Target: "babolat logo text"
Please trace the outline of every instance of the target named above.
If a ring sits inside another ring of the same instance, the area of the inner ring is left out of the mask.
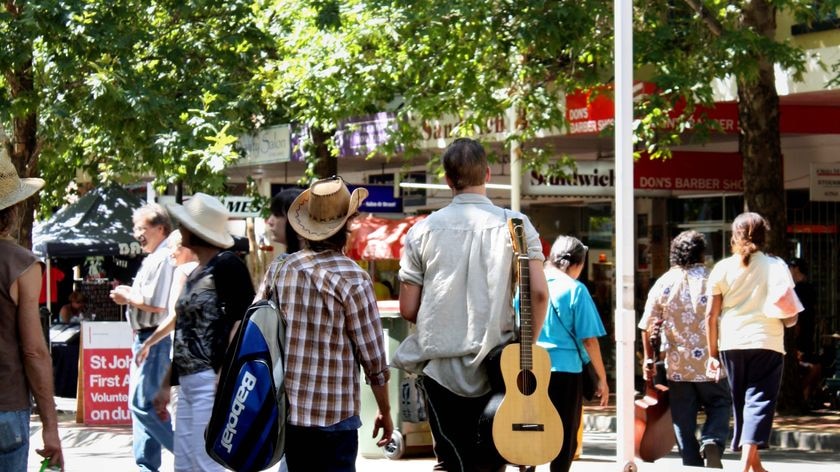
[[[254,388],[256,383],[256,377],[248,372],[245,373],[233,403],[231,407],[231,411],[226,424],[225,429],[222,435],[222,445],[230,454],[232,447],[232,442],[234,437],[237,433],[237,426],[239,421],[239,417],[244,408],[244,404],[248,396]]]

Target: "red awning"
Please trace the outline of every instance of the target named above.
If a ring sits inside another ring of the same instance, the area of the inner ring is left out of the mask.
[[[371,261],[376,260],[399,259],[402,251],[404,237],[411,226],[423,219],[427,215],[419,215],[396,220],[377,217],[370,215],[364,217],[356,218],[350,225],[351,232],[346,251],[347,256],[355,260],[366,260]]]

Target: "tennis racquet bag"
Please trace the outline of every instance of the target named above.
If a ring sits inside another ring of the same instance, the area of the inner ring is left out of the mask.
[[[227,468],[239,472],[261,471],[275,465],[281,458],[284,451],[285,428],[288,412],[288,403],[284,388],[284,356],[285,326],[283,318],[272,300],[259,300],[249,307],[226,354],[220,377],[210,421],[205,432],[205,445],[207,453],[217,462]]]

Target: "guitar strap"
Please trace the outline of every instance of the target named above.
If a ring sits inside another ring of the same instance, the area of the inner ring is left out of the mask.
[[[513,249],[515,246],[512,233],[510,236],[511,242],[511,251],[513,254],[511,261],[511,265],[510,269],[511,273],[511,284],[510,288],[511,300],[514,300],[517,295],[519,273],[518,272],[518,262],[517,255],[513,253]],[[518,310],[514,310],[513,337],[510,342],[514,343],[519,342],[520,332],[520,319]],[[509,222],[511,218],[508,217],[508,210],[504,207],[505,223]]]

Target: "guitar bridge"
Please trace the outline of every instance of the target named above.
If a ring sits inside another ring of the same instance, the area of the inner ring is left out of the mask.
[[[540,432],[544,431],[544,424],[524,423],[515,423],[511,425],[513,431],[534,432]]]

